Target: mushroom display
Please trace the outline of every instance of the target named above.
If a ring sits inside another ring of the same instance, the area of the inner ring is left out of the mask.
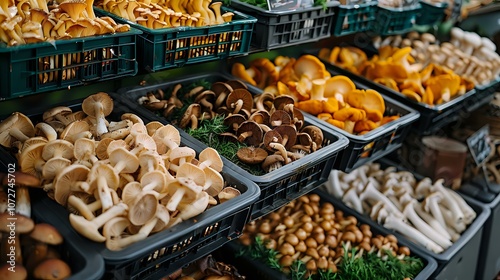
[[[180,269],[166,277],[166,279],[171,280],[243,280],[247,278],[239,273],[237,268],[230,264],[221,261],[217,261],[217,258],[210,254]]]
[[[297,108],[313,115],[351,134],[365,134],[382,125],[398,118],[399,116],[386,115],[385,103],[382,97],[377,91],[369,89],[357,89],[355,84],[348,77],[340,75],[332,76],[326,69],[324,64],[317,58],[311,55],[303,55],[297,59],[279,56],[273,62],[268,59],[260,58],[251,62],[249,68],[238,62],[232,65],[232,74],[245,82],[259,87],[277,97],[284,96],[290,96]]]
[[[245,84],[237,80],[231,80],[224,82],[215,82],[210,85],[194,86],[184,86],[178,83],[170,90],[159,89],[140,97],[136,100],[145,107],[162,115],[174,124],[185,130],[196,138],[219,150],[229,150],[222,148],[223,143],[237,143],[238,147],[235,152],[220,152],[226,157],[242,165],[255,167],[260,165],[260,172],[270,172],[284,165],[297,160],[321,148],[325,141],[321,129],[313,125],[305,125],[303,113],[294,106],[294,100],[288,96],[275,96],[268,92],[252,95]],[[207,122],[211,122],[213,126],[203,127]],[[219,143],[208,142],[215,137]],[[150,106],[157,103],[162,103],[161,107]],[[181,105],[190,101],[195,101],[187,106]],[[208,133],[215,134],[209,137]]]
[[[240,195],[239,189],[226,184],[222,175],[223,163],[217,151],[210,148],[201,151],[197,158],[193,148],[182,146],[179,131],[171,125],[144,124],[139,117],[131,113],[124,114],[117,119],[107,120],[113,109],[114,103],[108,94],[100,92],[83,99],[82,111],[74,112],[68,108],[46,111],[43,115],[43,126],[53,128],[57,135],[48,140],[46,130],[35,130],[22,133],[19,128],[4,133],[8,139],[2,145],[12,151],[18,157],[20,170],[29,174],[17,177],[20,188],[32,185],[43,187],[53,199],[70,210],[69,221],[78,233],[96,242],[106,242],[107,249],[118,250],[144,239],[151,234],[171,227],[178,223],[193,218],[208,208]],[[24,192],[19,188],[18,210],[27,210]],[[1,123],[10,124],[25,117],[22,113],[16,113]],[[69,133],[76,125],[81,127]],[[17,135],[14,141],[10,135]],[[12,141],[19,142],[12,146]]]
[[[335,47],[331,49],[325,48],[321,49],[318,55],[321,59],[374,81],[402,94],[412,100],[432,106],[444,103],[473,89],[477,81],[457,70],[456,66],[451,68],[442,61],[429,59],[431,54],[417,54],[417,49],[431,50],[433,46],[439,49],[438,45],[432,45],[430,38],[426,38],[425,44],[421,41],[415,46],[408,40],[403,40],[395,46],[381,42],[377,54],[368,59],[366,54],[360,49],[356,47]]]
[[[442,253],[459,239],[464,230],[474,221],[477,213],[466,203],[464,199],[453,190],[443,185],[444,180],[440,179],[433,182],[428,177],[418,181],[411,172],[405,171],[397,171],[395,167],[389,167],[382,169],[378,163],[372,163],[360,167],[348,173],[334,170],[330,173],[328,181],[324,184],[324,188],[335,197],[342,200],[345,204],[359,212],[368,216],[385,227],[400,233],[432,252],[437,253]]]
[[[170,1],[163,1],[131,0],[117,1],[113,0],[111,1],[96,1],[95,6],[135,23],[151,29],[171,28],[183,26],[197,27],[221,24],[232,21],[234,13],[230,12],[224,12],[221,8],[223,2],[208,0],[197,0],[186,2],[176,0]]]
[[[415,61],[424,65],[431,63],[452,69],[456,74],[469,80],[476,85],[487,85],[498,77],[500,73],[499,67],[500,63],[500,57],[496,51],[496,45],[492,40],[486,37],[482,37],[474,32],[465,31],[457,27],[453,27],[450,32],[451,40],[447,42],[438,43],[434,35],[427,33],[410,32],[405,36],[390,36],[383,39],[379,38],[375,39],[374,43],[376,47],[389,46],[402,48],[408,46],[412,47],[411,55]]]
[[[245,227],[243,235],[239,240],[242,244],[254,249],[260,246],[273,250],[276,260],[272,260],[287,274],[298,268],[297,262],[304,264],[308,275],[330,270],[331,273],[349,273],[346,271],[342,271],[343,263],[347,261],[344,257],[354,258],[362,258],[369,254],[373,254],[385,260],[390,255],[402,259],[411,254],[409,248],[400,245],[394,235],[383,235],[373,233],[369,225],[359,223],[356,217],[348,215],[334,207],[332,203],[321,201],[320,195],[313,194],[303,196],[278,210],[250,223]],[[262,248],[249,252],[255,255],[262,254]],[[259,240],[263,244],[256,244]],[[411,276],[407,275],[402,278]]]
[[[47,1],[42,1],[30,0],[28,1],[4,1],[0,10],[3,14],[0,18],[0,40],[6,44],[12,46],[56,40],[86,37],[96,35],[111,34],[117,32],[124,32],[129,30],[130,26],[126,24],[117,24],[114,20],[109,17],[99,17],[95,16],[92,6],[94,0],[77,0],[51,1],[49,6]],[[53,60],[47,63],[52,63],[52,68],[57,61]],[[64,70],[63,75],[68,74]]]

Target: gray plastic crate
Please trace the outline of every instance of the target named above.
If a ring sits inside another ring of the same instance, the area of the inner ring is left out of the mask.
[[[476,280],[490,280],[494,279],[500,271],[500,243],[494,239],[500,236],[500,195],[498,195],[492,202],[482,204],[491,211],[489,218],[486,221],[484,225],[480,246],[478,262],[477,263]],[[482,203],[476,200],[477,203]]]

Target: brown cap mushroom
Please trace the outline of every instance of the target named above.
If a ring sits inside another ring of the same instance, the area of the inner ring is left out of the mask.
[[[34,270],[33,275],[36,279],[65,279],[71,275],[71,268],[63,261],[59,259],[47,259],[39,264]]]
[[[241,192],[237,189],[233,187],[225,187],[218,195],[218,196],[220,203],[222,203],[233,198],[238,196],[241,195]]]
[[[248,164],[259,164],[263,162],[268,155],[267,151],[261,148],[257,147],[243,147],[238,150],[236,155],[241,162]]]
[[[253,105],[253,99],[252,95],[248,90],[244,89],[234,89],[228,96],[226,100],[226,105],[228,109],[234,113],[238,113],[243,109],[249,111],[252,109]]]
[[[262,141],[262,137],[263,133],[261,127],[256,122],[252,121],[244,121],[240,126],[237,131],[238,139],[240,142],[244,142],[252,146],[259,146]]]
[[[184,129],[185,128],[190,124],[191,124],[190,128],[195,130],[198,126],[198,120],[201,116],[201,108],[200,104],[194,103],[193,103],[189,105],[181,119],[179,125],[179,127]]]

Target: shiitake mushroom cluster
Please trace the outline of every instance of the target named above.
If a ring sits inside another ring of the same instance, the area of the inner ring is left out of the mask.
[[[206,0],[180,1],[180,0],[163,1],[129,0],[118,1],[114,0],[106,1],[101,1],[96,2],[96,6],[121,17],[151,29],[157,29],[184,26],[199,27],[220,24],[231,21],[235,13],[229,12],[223,13],[221,10],[222,2],[218,1]]]
[[[387,252],[399,258],[411,255],[408,247],[398,245],[397,238],[393,235],[376,235],[372,233],[369,225],[359,224],[355,216],[345,216],[343,212],[337,209],[329,202],[321,202],[320,196],[316,194],[312,194],[303,196],[278,210],[248,224],[239,240],[245,245],[250,245],[256,236],[260,236],[267,248],[277,250],[279,262],[286,272],[295,260],[299,260],[305,263],[307,270],[314,273],[318,270],[326,270],[337,271],[337,265],[344,255],[346,248],[349,252],[353,248],[358,248],[355,257],[360,257],[369,252],[376,252],[382,259]]]
[[[294,106],[293,98],[285,95],[276,97],[272,94],[266,92],[256,95],[252,95],[245,84],[236,80],[232,80],[225,82],[216,82],[212,84],[210,89],[200,86],[196,87],[188,92],[184,97],[193,99],[194,103],[190,104],[180,120],[172,120],[181,128],[187,128],[196,129],[200,120],[213,118],[217,115],[225,115],[224,122],[229,130],[219,135],[223,140],[244,143],[248,146],[238,150],[237,155],[240,161],[247,164],[260,164],[266,172],[270,172],[284,165],[299,159],[305,155],[314,152],[322,147],[324,139],[322,130],[313,125],[305,125],[303,113]],[[137,101],[151,111],[162,111],[163,116],[169,119],[176,108],[180,109],[183,105],[178,96],[182,84],[177,84],[168,98],[162,90],[151,92],[144,96]]]
[[[2,237],[0,243],[1,252],[0,259],[0,279],[64,279],[71,275],[71,269],[67,263],[63,261],[57,247],[64,242],[63,238],[57,229],[53,226],[47,223],[36,223],[31,217],[31,206],[29,197],[28,188],[36,188],[40,187],[40,180],[34,176],[16,171],[8,174],[4,173],[0,173],[0,181],[2,186],[9,185],[8,190],[4,191],[3,186],[0,190],[0,232]],[[15,190],[15,208],[9,205],[10,200],[8,193],[12,193]],[[15,226],[12,228],[13,221]]]
[[[108,94],[101,92],[92,95],[83,100],[82,111],[73,112],[69,107],[57,107],[46,111],[41,122],[34,126],[30,119],[18,111],[1,123],[0,144],[6,147],[18,147],[16,155],[21,171],[41,179],[45,190],[60,204],[69,208],[71,212],[69,219],[73,227],[84,236],[97,242],[105,242],[108,249],[119,250],[133,243],[144,239],[150,234],[160,231],[197,215],[209,207],[225,201],[239,195],[239,190],[225,185],[221,172],[223,164],[219,155],[214,149],[208,148],[198,154],[191,148],[180,145],[181,138],[177,129],[171,125],[164,125],[158,122],[144,123],[139,117],[131,113],[122,114],[120,121],[109,121],[105,118],[113,111],[114,103]]]
[[[13,1],[1,1],[0,10],[0,40],[11,46],[55,40],[77,38],[96,35],[111,34],[117,32],[124,32],[130,30],[129,24],[117,24],[114,20],[109,17],[99,17],[94,14],[93,5],[94,0],[33,0]]]

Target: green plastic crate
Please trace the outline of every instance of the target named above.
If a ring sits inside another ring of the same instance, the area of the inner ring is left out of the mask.
[[[443,19],[445,15],[445,11],[448,6],[448,2],[443,2],[432,4],[422,0],[420,3],[422,7],[416,19],[416,25],[431,25],[440,23]]]
[[[57,40],[53,44],[47,42],[9,47],[4,44],[0,44],[0,98],[5,99],[38,93],[57,90],[82,85],[89,82],[136,75],[138,68],[136,57],[136,45],[137,35],[143,33],[135,28],[127,32],[65,40]]]
[[[415,23],[421,9],[421,4],[417,2],[417,4],[405,7],[399,8],[394,8],[378,6],[377,9],[376,19],[373,23],[373,30],[376,34],[383,35],[389,35],[400,34],[405,33],[411,30]]]
[[[376,18],[377,7],[378,1],[370,1],[360,4],[340,5],[335,15],[335,21],[333,27],[333,35],[338,36],[347,35],[355,33],[368,31],[371,29],[372,25]]]
[[[194,27],[184,27],[157,29],[150,29],[143,26],[124,19],[101,9],[95,8],[96,13],[112,17],[115,21],[128,24],[144,32],[138,36],[139,59],[139,67],[148,71],[155,71],[184,66],[182,65],[211,61],[221,59],[225,59],[231,56],[242,55],[248,54],[252,35],[256,19],[252,17],[222,6],[222,12],[233,12],[234,15],[231,22],[212,26]]]

